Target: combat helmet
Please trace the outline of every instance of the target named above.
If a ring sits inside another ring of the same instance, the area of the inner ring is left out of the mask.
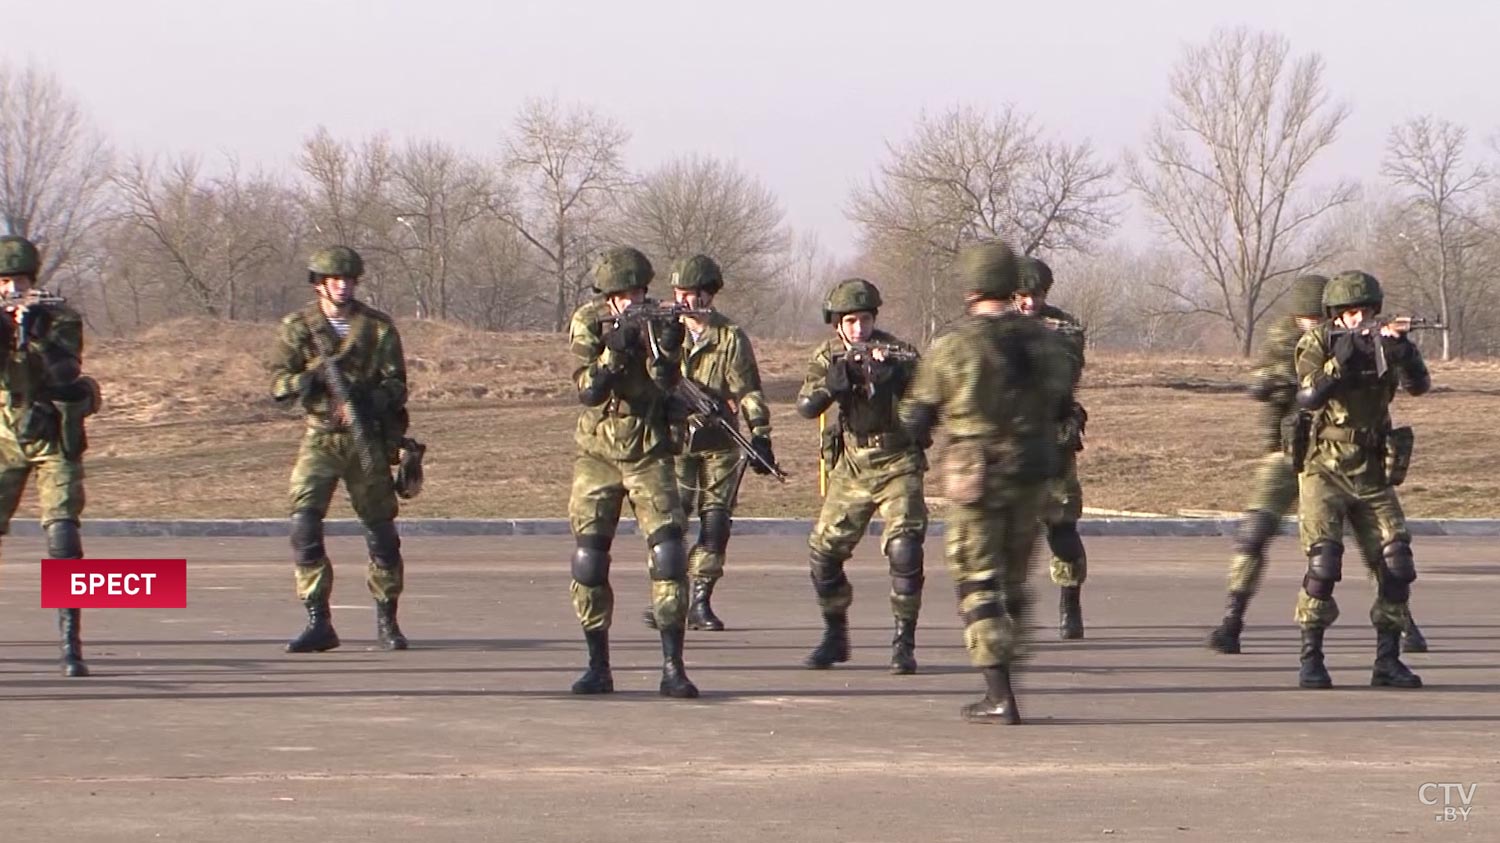
[[[40,258],[36,246],[26,238],[16,235],[8,235],[0,238],[0,276],[28,276],[35,277],[40,267]]]
[[[1314,274],[1306,274],[1297,277],[1292,283],[1290,299],[1293,316],[1301,317],[1321,317],[1323,313],[1323,294],[1329,279],[1325,276]]]
[[[1020,267],[1019,292],[1023,292],[1039,298],[1044,298],[1049,294],[1054,282],[1052,270],[1045,262],[1038,258],[1026,256],[1020,259]]]
[[[826,324],[833,324],[836,316],[840,317],[846,314],[867,311],[877,314],[882,302],[881,294],[875,285],[863,278],[850,278],[841,281],[832,288],[823,305],[823,317]]]
[[[310,258],[308,266],[310,283],[317,283],[321,278],[330,276],[351,279],[358,279],[363,275],[364,265],[361,256],[352,248],[340,245],[317,250]]]
[[[654,276],[654,270],[648,258],[640,251],[631,247],[615,247],[607,250],[599,257],[592,270],[594,278],[593,292],[607,295],[635,289],[646,289]]]
[[[1328,281],[1323,291],[1321,303],[1325,314],[1335,317],[1344,310],[1357,307],[1373,307],[1378,313],[1383,303],[1383,292],[1377,278],[1367,273],[1355,270],[1342,272]]]
[[[994,240],[968,246],[959,254],[955,270],[966,292],[978,294],[979,298],[1001,300],[1008,299],[1022,288],[1022,280],[1025,274],[1013,250],[1005,242]]]
[[[718,263],[708,256],[699,254],[688,258],[678,260],[673,264],[670,277],[672,288],[686,290],[700,290],[714,295],[724,286],[723,276]]]

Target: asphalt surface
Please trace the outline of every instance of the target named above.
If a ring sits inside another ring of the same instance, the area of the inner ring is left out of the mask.
[[[373,612],[363,585],[362,540],[330,539],[337,572],[334,616],[345,646],[326,655],[285,655],[281,645],[302,627],[284,539],[98,539],[87,544],[90,557],[188,557],[191,566],[188,609],[85,611],[85,649],[94,677],[64,680],[57,671],[54,614],[38,608],[38,540],[6,539],[0,591],[0,841],[518,840],[868,841],[1097,840],[1500,840],[1500,540],[1419,538],[1413,607],[1434,648],[1406,659],[1428,687],[1408,692],[1367,687],[1374,640],[1365,615],[1372,588],[1355,572],[1338,587],[1344,616],[1328,637],[1334,691],[1298,691],[1292,606],[1302,567],[1292,538],[1280,539],[1268,584],[1252,608],[1242,656],[1213,655],[1200,643],[1221,609],[1227,538],[1091,538],[1086,641],[1057,642],[1052,625],[1056,593],[1037,564],[1038,642],[1021,684],[1022,727],[983,727],[961,723],[956,712],[982,688],[965,657],[938,542],[933,541],[916,677],[886,674],[890,630],[883,563],[869,540],[852,563],[854,661],[826,673],[799,667],[820,632],[798,538],[748,536],[736,541],[716,604],[730,631],[689,634],[689,673],[705,692],[697,702],[658,698],[659,642],[637,619],[648,589],[639,538],[621,538],[615,553],[614,696],[578,699],[567,692],[586,659],[567,595],[566,537],[409,538],[402,624],[414,647],[400,654],[373,650]]]

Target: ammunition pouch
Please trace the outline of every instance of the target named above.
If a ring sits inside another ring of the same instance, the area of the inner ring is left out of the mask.
[[[1387,483],[1392,486],[1399,486],[1403,483],[1409,469],[1414,447],[1414,431],[1410,426],[1391,429],[1385,437],[1384,464]]]
[[[427,445],[410,438],[402,438],[399,449],[399,458],[394,483],[395,492],[401,499],[412,499],[421,493],[424,482],[423,462]]]
[[[843,456],[844,448],[842,425],[840,420],[835,419],[827,424],[823,430],[819,455],[827,471],[832,472]]]
[[[1289,429],[1285,440],[1287,448],[1287,452],[1291,459],[1294,471],[1300,475],[1304,469],[1312,437],[1313,415],[1306,412],[1299,412],[1289,417],[1288,423]]]

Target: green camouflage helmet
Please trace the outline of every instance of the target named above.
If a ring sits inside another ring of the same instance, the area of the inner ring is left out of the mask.
[[[984,299],[1008,299],[1022,288],[1022,280],[1025,274],[1013,250],[1004,242],[996,240],[976,244],[966,247],[959,255],[955,268],[958,278],[962,281],[965,292],[975,294]]]
[[[354,250],[346,246],[334,246],[319,250],[311,256],[308,266],[310,282],[314,283],[322,277],[334,276],[349,279],[358,279],[363,275],[364,265],[361,256]]]
[[[1042,259],[1026,256],[1021,259],[1019,291],[1041,298],[1047,297],[1054,282],[1053,274],[1049,266]]]
[[[1370,274],[1360,271],[1347,271],[1339,274],[1328,281],[1324,289],[1321,302],[1324,312],[1331,316],[1336,316],[1344,310],[1359,307],[1373,307],[1378,313],[1383,303],[1383,292],[1377,279]]]
[[[823,317],[826,324],[833,324],[836,316],[865,311],[876,313],[882,304],[881,294],[875,285],[863,278],[850,278],[839,282],[830,292],[823,306]]]
[[[710,257],[700,254],[675,262],[671,271],[671,284],[674,289],[699,290],[714,294],[723,288],[723,277],[719,265]]]
[[[40,267],[40,260],[38,251],[34,244],[25,238],[17,235],[8,235],[0,238],[0,276],[28,276],[35,277]]]
[[[594,291],[601,294],[619,293],[634,289],[646,289],[654,276],[654,270],[648,258],[640,251],[631,247],[616,247],[607,250],[600,256],[593,269]]]
[[[1324,291],[1328,281],[1326,276],[1314,274],[1307,274],[1298,277],[1294,280],[1291,290],[1291,299],[1292,315],[1300,317],[1319,317],[1323,316],[1322,305]]]

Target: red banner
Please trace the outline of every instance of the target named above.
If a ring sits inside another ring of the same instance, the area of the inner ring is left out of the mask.
[[[41,563],[41,607],[90,609],[103,608],[185,608],[187,604],[187,563],[185,559],[43,559]]]

